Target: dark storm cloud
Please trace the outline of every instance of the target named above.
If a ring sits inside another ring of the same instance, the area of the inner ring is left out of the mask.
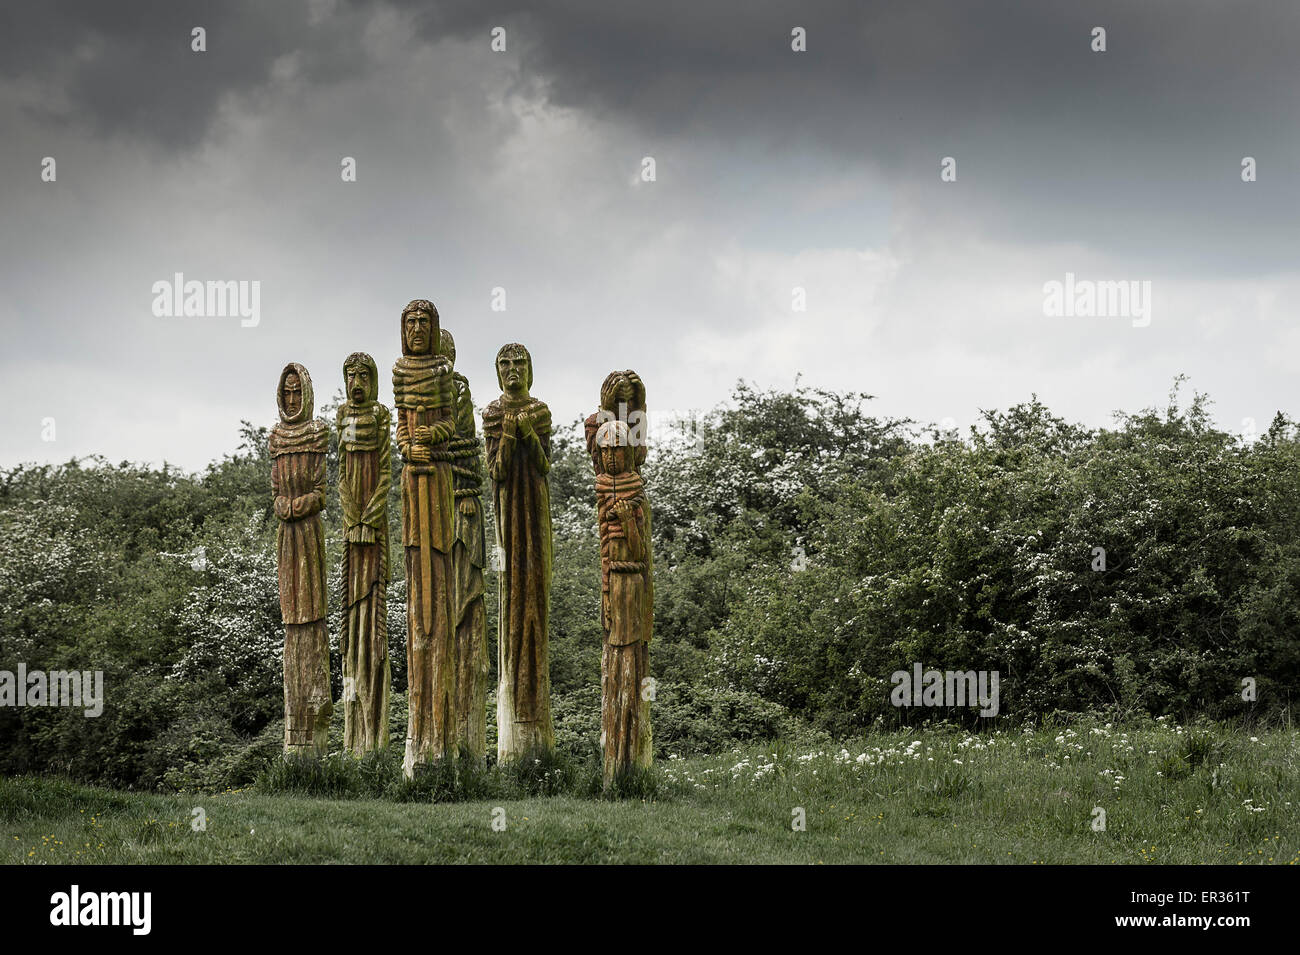
[[[191,146],[207,128],[223,95],[258,89],[279,57],[297,53],[303,79],[320,83],[369,68],[360,37],[367,21],[385,7],[403,12],[423,39],[487,37],[492,26],[507,26],[521,82],[540,85],[551,103],[635,126],[649,136],[835,154],[907,176],[931,178],[939,154],[962,151],[978,173],[999,184],[1103,180],[1115,191],[1114,167],[1092,176],[1096,156],[1126,154],[1133,180],[1176,189],[1179,179],[1210,175],[1251,147],[1273,146],[1266,168],[1299,159],[1292,130],[1300,116],[1295,50],[1300,44],[1300,6],[1267,2],[972,3],[967,0],[902,3],[659,0],[653,3],[570,2],[547,4],[474,0],[325,3],[293,2],[57,2],[9,4],[0,13],[0,73],[37,77],[59,85],[65,120],[172,146]],[[189,49],[189,30],[197,24],[207,27],[209,52],[199,57]],[[1107,28],[1109,50],[1101,55],[1088,49],[1093,25]],[[791,27],[808,30],[808,53],[790,52]]]
[[[46,102],[28,107],[46,122],[85,127],[104,137],[123,137],[173,150],[193,147],[208,130],[223,97],[257,90],[266,83],[277,58],[300,52],[299,70],[308,81],[325,82],[360,68],[364,60],[356,40],[359,32],[347,18],[313,19],[309,3],[298,0],[270,3],[257,0],[162,0],[111,2],[100,0],[21,0],[0,7],[0,79],[33,79],[48,91]],[[191,29],[205,28],[207,52],[197,53],[191,49]]]
[[[978,221],[985,232],[1019,240],[1106,245],[1151,267],[1250,269],[1288,266],[1299,235],[1291,211],[1300,199],[1300,72],[1295,66],[1300,40],[1300,5],[1260,2],[973,3],[966,0],[886,4],[745,2],[565,3],[534,11],[534,4],[466,1],[440,4],[402,3],[425,38],[486,35],[493,25],[506,25],[524,74],[540,78],[550,102],[640,129],[648,151],[723,142],[734,148],[737,167],[755,165],[784,150],[810,163],[851,162],[874,168],[896,186],[920,188],[899,194],[926,218]],[[964,191],[934,192],[940,158],[956,156]],[[1261,179],[1243,194],[1239,163],[1248,154],[1260,163]],[[789,36],[794,25],[807,29],[808,53],[792,54]],[[1093,26],[1107,29],[1107,52],[1090,49]]]
[[[815,133],[817,141],[852,149],[867,143],[886,149],[923,125],[938,130],[993,121],[1002,124],[1053,117],[1078,122],[1103,119],[1127,123],[1229,121],[1222,108],[1296,111],[1280,94],[1296,88],[1295,50],[1300,34],[1300,7],[1272,2],[1124,2],[1076,4],[953,0],[908,3],[816,2],[660,0],[654,3],[614,4],[597,1],[545,5],[468,0],[435,4],[395,0],[428,39],[483,34],[498,23],[512,28],[511,41],[521,46],[523,69],[547,77],[551,102],[637,122],[658,133],[761,134],[774,140]],[[808,53],[792,56],[789,36],[794,25],[808,30]],[[1105,26],[1110,49],[1103,55],[1090,51],[1091,28]]]

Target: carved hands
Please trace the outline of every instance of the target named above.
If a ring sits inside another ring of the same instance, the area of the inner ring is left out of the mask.
[[[309,494],[292,498],[290,505],[290,517],[295,519],[309,516],[323,510],[323,495],[314,492]]]
[[[626,407],[631,405],[638,395],[644,395],[645,389],[639,376],[633,370],[619,375],[610,389],[602,393],[602,407],[609,411],[617,411],[621,405]]]
[[[355,543],[374,543],[377,538],[375,529],[367,524],[360,523],[346,530],[346,540]]]
[[[526,439],[536,434],[534,421],[532,416],[529,412],[522,410],[512,413],[507,411],[503,415],[502,426],[504,435],[514,438]]]
[[[403,456],[416,463],[429,463],[432,459],[432,446],[447,440],[455,434],[455,422],[449,419],[430,425],[417,425],[410,429],[411,438],[403,452]]]
[[[274,505],[275,512],[278,518],[284,521],[295,520],[310,516],[322,510],[324,505],[323,495],[317,492],[294,497],[280,495],[275,498]]]
[[[614,502],[613,510],[625,528],[634,523],[636,518],[638,508],[633,502],[625,500]]]

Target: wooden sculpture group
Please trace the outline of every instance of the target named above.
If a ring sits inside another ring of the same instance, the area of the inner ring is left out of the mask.
[[[496,355],[496,371],[502,394],[483,411],[484,446],[480,446],[468,381],[454,370],[455,345],[431,302],[416,299],[401,311],[401,354],[393,368],[397,450],[401,456],[402,539],[407,587],[409,718],[403,767],[409,777],[420,763],[465,755],[481,761],[486,755],[486,694],[488,670],[484,600],[485,545],[481,449],[491,483],[499,569],[497,756],[502,763],[555,748],[550,696],[548,625],[552,548],[549,491],[551,416],[546,404],[531,395],[532,359],[523,344],[506,344]],[[653,578],[649,508],[640,474],[645,457],[645,388],[631,370],[612,372],[601,387],[600,409],[584,422],[594,472],[599,530],[602,629],[602,741],[606,784],[621,772],[651,765],[649,647],[653,621]],[[387,504],[392,470],[393,415],[378,400],[378,372],[373,357],[355,352],[343,364],[345,400],[338,410],[339,492],[343,529],[341,650],[345,747],[358,755],[387,748],[390,678],[386,616],[389,552]],[[315,417],[311,379],[305,367],[293,362],[282,371],[277,392],[280,419],[271,431],[272,485],[278,527],[279,591],[284,622],[285,752],[323,754],[334,706],[330,689],[325,546],[321,515],[325,500],[329,425]]]

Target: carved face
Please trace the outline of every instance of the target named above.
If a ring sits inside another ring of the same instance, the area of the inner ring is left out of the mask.
[[[302,408],[302,385],[299,377],[295,372],[291,372],[285,376],[283,388],[283,403],[286,418],[292,419],[300,413]]]
[[[432,317],[426,312],[422,310],[415,310],[407,313],[404,319],[404,331],[406,338],[407,347],[412,354],[427,354],[432,348]]]
[[[515,397],[527,396],[529,387],[530,371],[530,360],[524,353],[517,351],[508,351],[497,358],[497,371],[500,384],[506,394]]]
[[[371,372],[364,364],[357,362],[349,365],[346,375],[346,384],[348,396],[354,404],[363,404],[369,399],[371,382]]]
[[[627,472],[627,449],[624,445],[601,447],[602,467],[607,474],[619,474]]]

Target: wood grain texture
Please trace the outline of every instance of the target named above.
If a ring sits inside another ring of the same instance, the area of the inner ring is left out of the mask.
[[[595,473],[597,513],[601,544],[601,618],[603,634],[601,732],[604,783],[607,787],[619,774],[652,765],[653,744],[650,708],[653,695],[648,653],[653,631],[653,569],[650,508],[640,471],[647,450],[644,438],[645,387],[634,371],[611,372],[601,387],[601,409],[586,419],[585,434]]]
[[[550,702],[549,645],[549,604],[552,563],[552,537],[549,492],[546,476],[550,468],[551,416],[546,404],[528,394],[532,381],[532,359],[522,345],[510,343],[497,352],[497,374],[504,394],[488,406],[483,416],[487,471],[492,483],[497,542],[500,552],[499,598],[498,757],[503,763],[537,750],[554,750],[554,732]]]
[[[365,353],[354,353],[344,363],[345,402],[338,408],[339,460],[339,491],[344,541],[342,575],[342,618],[340,640],[343,676],[344,748],[359,756],[389,746],[388,715],[391,683],[386,598],[389,574],[388,496],[391,483],[391,414],[377,401],[378,379],[375,361]]]
[[[275,513],[278,519],[277,544],[280,605],[286,629],[283,658],[285,701],[285,752],[320,755],[326,751],[329,724],[333,709],[330,686],[324,537],[321,516],[325,500],[328,427],[323,420],[311,417],[314,405],[310,375],[302,365],[293,362],[282,371],[276,395],[281,417],[270,433],[271,479]]]

